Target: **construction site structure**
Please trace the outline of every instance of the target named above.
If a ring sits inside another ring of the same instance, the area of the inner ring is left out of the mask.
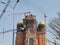
[[[46,35],[45,22],[42,21],[38,24],[37,25],[36,16],[35,15],[29,14],[28,16],[27,14],[23,20],[23,22],[18,22],[17,27],[16,38],[15,43],[16,41],[16,45],[46,45]]]

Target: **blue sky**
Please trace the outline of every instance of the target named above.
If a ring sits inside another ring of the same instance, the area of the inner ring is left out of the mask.
[[[40,10],[41,9],[45,10],[44,11],[47,15],[47,24],[48,22],[48,21],[57,16],[57,12],[59,12],[60,10],[60,5],[59,7],[60,3],[60,0],[21,0],[16,6],[15,10],[14,8],[14,13],[23,13],[29,11],[33,12],[31,13],[35,15],[36,15],[37,20],[38,22],[44,20],[43,15]],[[12,17],[13,9],[10,7],[13,7],[15,5],[16,1],[17,0],[11,0],[9,7],[6,9],[6,11],[0,20],[0,32],[3,31],[3,27],[5,32],[7,30],[13,29],[13,15]],[[4,34],[4,44],[2,45],[9,45],[7,44],[12,45],[12,32]],[[17,14],[19,15],[15,15],[14,27],[16,30],[16,26],[18,21],[23,21],[21,20],[25,17],[24,16],[23,14]],[[2,11],[4,8],[6,4],[2,4],[1,1],[3,1],[7,2],[9,0],[0,0],[0,13],[1,15]],[[0,42],[2,42],[3,38],[3,34],[0,34]],[[8,16],[9,15],[11,16]],[[48,37],[49,37],[49,36],[48,35]]]

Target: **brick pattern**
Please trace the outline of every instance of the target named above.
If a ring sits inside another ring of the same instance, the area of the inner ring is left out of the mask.
[[[23,32],[24,33],[20,32],[17,32],[16,35],[16,45],[25,45],[25,33]]]

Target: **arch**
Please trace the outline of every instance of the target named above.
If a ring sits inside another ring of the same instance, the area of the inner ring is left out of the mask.
[[[34,45],[34,40],[35,39],[31,38],[29,40],[29,45]]]

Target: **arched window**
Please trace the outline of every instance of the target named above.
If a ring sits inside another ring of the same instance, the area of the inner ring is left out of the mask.
[[[31,38],[29,40],[29,45],[34,45],[34,40],[35,39]]]

